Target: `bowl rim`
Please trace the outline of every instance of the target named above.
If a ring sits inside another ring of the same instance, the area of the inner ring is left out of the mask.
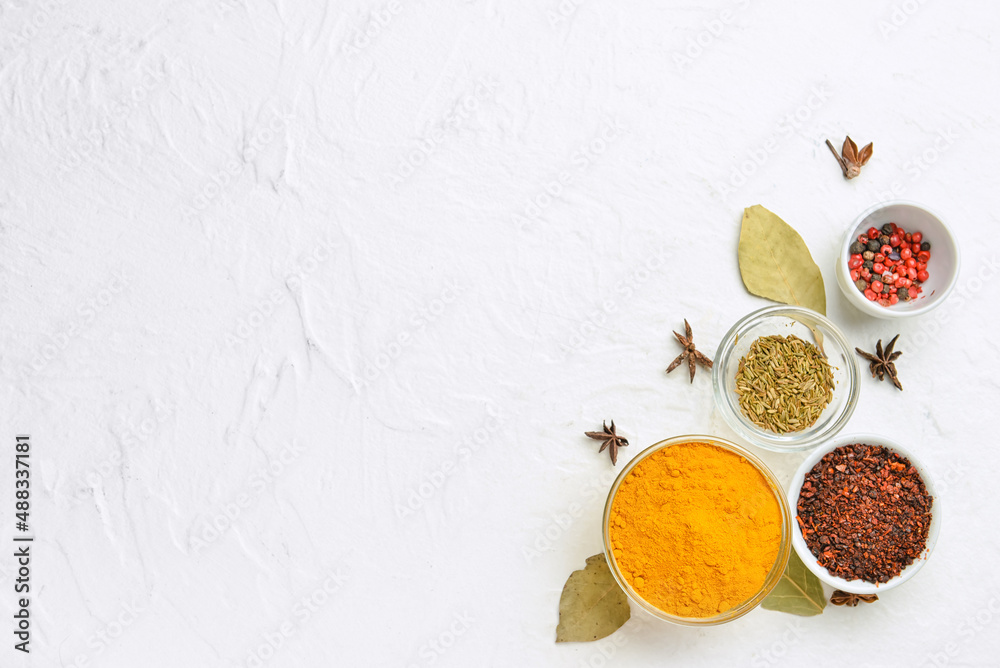
[[[744,447],[724,438],[706,434],[688,434],[663,439],[649,446],[633,457],[617,476],[609,491],[603,512],[602,535],[605,556],[611,573],[630,601],[659,619],[684,626],[710,626],[730,622],[745,615],[757,607],[777,585],[784,573],[791,553],[792,517],[785,492],[779,480],[759,457]],[[655,607],[638,594],[620,571],[610,541],[610,514],[614,499],[621,484],[636,465],[656,452],[683,443],[706,443],[739,455],[744,458],[761,474],[770,488],[778,504],[782,519],[780,544],[775,562],[765,579],[764,585],[758,593],[738,606],[712,617],[700,618],[676,616]]]
[[[775,304],[752,311],[738,320],[723,336],[717,349],[712,370],[713,388],[715,403],[729,427],[739,436],[754,445],[775,452],[794,452],[812,449],[837,436],[850,420],[860,399],[861,371],[857,358],[844,333],[826,316],[805,307],[782,304]],[[822,324],[832,335],[837,344],[844,349],[846,364],[846,390],[848,394],[841,414],[832,421],[825,431],[816,432],[803,439],[794,433],[781,435],[770,435],[748,421],[738,406],[732,405],[732,399],[725,393],[722,378],[724,363],[735,348],[737,337],[740,331],[754,321],[773,315],[781,315],[793,320],[795,314],[812,319]]]
[[[795,471],[789,484],[787,500],[793,514],[792,546],[806,567],[824,583],[842,591],[857,594],[879,594],[892,589],[910,580],[918,573],[929,558],[937,542],[941,527],[941,503],[928,469],[913,452],[889,437],[869,432],[857,432],[840,436],[810,453]],[[850,581],[832,574],[824,567],[820,566],[809,549],[798,527],[797,516],[797,503],[805,475],[827,454],[839,447],[856,443],[861,443],[885,447],[907,458],[921,476],[927,492],[932,498],[932,515],[925,547],[920,556],[897,576],[884,583],[870,583],[859,579]]]
[[[936,210],[916,201],[901,199],[895,199],[877,203],[868,207],[855,217],[846,230],[836,261],[836,273],[838,283],[848,302],[866,314],[885,319],[909,318],[928,313],[942,303],[949,296],[956,286],[961,266],[961,253],[959,245],[948,223]],[[849,280],[845,261],[849,256],[849,246],[855,239],[855,232],[864,219],[877,212],[891,206],[906,206],[923,211],[938,221],[945,232],[949,245],[955,255],[955,266],[950,279],[946,285],[932,296],[926,296],[924,305],[905,311],[895,310],[881,306],[867,300]]]

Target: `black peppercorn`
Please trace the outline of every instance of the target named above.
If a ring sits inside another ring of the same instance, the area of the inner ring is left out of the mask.
[[[930,251],[931,247],[930,243],[926,241],[925,241],[921,243],[920,250],[923,251]]]
[[[880,243],[882,246],[889,245],[890,239],[891,238],[887,235],[882,235],[879,239]]]
[[[883,288],[882,292],[887,294],[890,293],[891,287],[889,284],[883,284]]]
[[[897,295],[901,301],[907,301],[911,298],[907,288],[899,288],[897,292]]]
[[[882,247],[878,240],[872,239],[867,244],[867,249],[876,252]]]
[[[873,269],[874,263],[872,260],[868,260],[863,262],[863,266],[869,270]]]
[[[883,225],[881,229],[885,236],[886,235],[891,235],[893,232],[892,224],[888,223]]]
[[[861,243],[856,241],[851,244],[850,249],[849,248],[851,254],[859,254],[863,252],[865,248]]]

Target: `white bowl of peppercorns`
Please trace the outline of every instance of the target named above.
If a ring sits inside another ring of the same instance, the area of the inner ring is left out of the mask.
[[[906,201],[892,201],[878,204],[861,213],[848,229],[837,262],[836,273],[840,287],[850,303],[867,314],[882,318],[912,317],[928,312],[944,301],[956,283],[960,265],[958,245],[948,227],[940,217],[922,205]]]
[[[925,564],[936,544],[941,524],[941,508],[929,472],[912,454],[897,442],[876,434],[862,433],[838,437],[812,452],[794,474],[787,496],[793,517],[792,545],[805,566],[826,584],[845,592],[863,595],[880,594],[911,579]]]

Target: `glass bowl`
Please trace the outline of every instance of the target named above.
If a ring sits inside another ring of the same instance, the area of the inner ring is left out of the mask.
[[[611,572],[617,582],[632,602],[659,619],[687,626],[712,626],[732,621],[746,614],[759,605],[777,584],[785,571],[791,548],[791,517],[784,490],[768,467],[748,450],[722,438],[706,435],[686,435],[666,439],[647,448],[629,462],[617,477],[610,490],[604,510],[603,525],[603,539],[606,558]],[[781,515],[781,536],[777,557],[760,590],[749,599],[726,611],[711,617],[685,617],[674,615],[657,608],[639,595],[622,573],[615,558],[610,536],[611,509],[617,492],[622,483],[636,465],[651,455],[664,449],[683,443],[705,443],[741,456],[761,474],[778,503]]]
[[[812,310],[801,307],[778,305],[756,310],[738,321],[723,338],[716,353],[712,370],[715,402],[729,426],[742,438],[757,446],[774,451],[785,452],[807,450],[829,440],[844,427],[856,408],[860,390],[859,378],[860,371],[855,352],[839,329],[828,319]],[[834,386],[831,400],[814,424],[801,431],[779,434],[757,426],[742,413],[736,391],[736,375],[740,362],[753,342],[761,336],[780,335],[787,336],[791,334],[815,345],[825,354],[833,372]]]

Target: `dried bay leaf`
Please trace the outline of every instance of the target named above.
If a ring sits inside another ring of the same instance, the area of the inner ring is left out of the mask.
[[[630,609],[627,597],[614,578],[608,566],[605,555],[601,553],[588,558],[585,569],[574,571],[565,583],[560,600],[556,642],[585,642],[598,640],[608,636],[622,626],[630,617]]]
[[[822,274],[801,236],[777,215],[760,205],[754,205],[744,210],[738,251],[741,276],[748,291],[756,295],[782,303],[803,306],[825,315],[826,304],[825,289]]]
[[[822,613],[827,601],[820,581],[803,563],[794,550],[792,550],[785,572],[776,586],[761,604],[765,609],[802,616],[814,616]]]

